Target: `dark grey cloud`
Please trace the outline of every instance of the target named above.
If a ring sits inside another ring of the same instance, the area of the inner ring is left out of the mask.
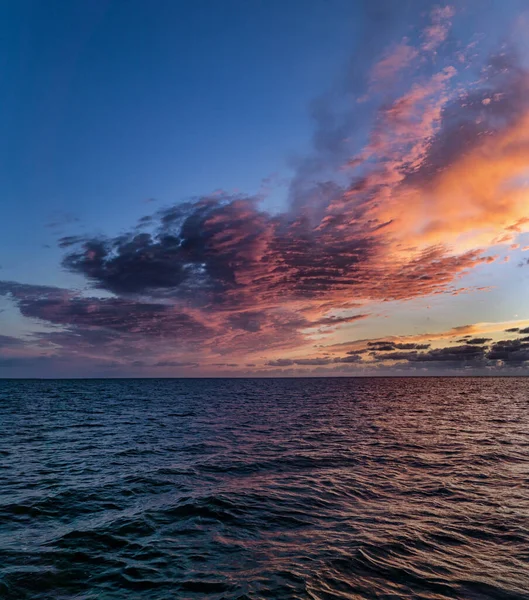
[[[286,367],[291,366],[295,364],[295,361],[291,359],[290,359],[281,358],[270,361],[267,362],[267,366],[278,367]]]
[[[273,226],[273,218],[257,209],[256,200],[251,198],[227,197],[211,199],[206,198],[161,211],[155,215],[157,228],[156,233],[138,232],[137,227],[133,232],[110,239],[90,238],[68,242],[77,244],[77,249],[68,253],[63,262],[64,267],[70,271],[84,275],[98,287],[120,295],[149,293],[161,296],[165,294],[207,302],[214,300],[221,301],[224,293],[242,287],[237,280],[237,274],[249,272],[268,228]]]
[[[360,355],[356,354],[348,354],[347,356],[336,358],[332,362],[338,363],[342,363],[349,364],[358,363],[362,362],[362,358]]]
[[[385,360],[406,361],[412,363],[451,363],[455,365],[459,365],[467,363],[475,363],[482,360],[485,356],[485,350],[482,346],[468,345],[462,345],[432,349],[425,352],[411,351],[402,351],[390,352],[382,354],[374,354],[375,360]]]
[[[484,350],[481,346],[467,345],[462,345],[458,346],[434,349],[418,354],[415,360],[422,362],[444,362],[449,361],[451,362],[472,361],[483,358],[484,354]]]
[[[378,362],[387,360],[400,361],[412,364],[423,363],[444,365],[448,363],[452,367],[482,367],[486,366],[498,368],[505,364],[521,365],[529,360],[529,338],[521,338],[514,340],[501,340],[492,344],[488,345],[491,340],[487,338],[474,338],[461,345],[432,349],[425,352],[411,351],[404,351],[377,353],[372,353],[373,358]]]
[[[377,352],[385,352],[395,350],[395,346],[391,343],[375,342],[369,342],[368,345],[371,346],[372,351]]]
[[[163,288],[177,288],[189,277],[184,267],[185,263],[182,259],[181,240],[167,236],[155,241],[148,233],[142,233],[125,240],[121,237],[110,242],[95,239],[83,241],[81,250],[68,255],[63,263],[68,270],[83,274],[97,285],[102,288],[118,294],[129,293],[140,293]]]
[[[520,364],[529,361],[529,342],[519,339],[514,340],[503,340],[496,343],[491,346],[490,350],[487,354],[487,358],[491,360],[499,360],[505,363],[511,363]]]
[[[163,360],[155,363],[151,366],[158,367],[167,367],[182,368],[186,367],[191,368],[195,368],[199,366],[199,363],[186,361],[181,361]]]
[[[310,358],[290,359],[282,358],[270,361],[266,364],[269,366],[276,367],[307,366],[322,366],[340,363],[357,363],[362,362],[362,356],[354,354],[356,355],[348,355],[344,357],[322,357]]]
[[[84,238],[80,236],[72,235],[68,235],[70,236],[64,236],[60,238],[59,237],[58,244],[59,248],[67,248],[71,246],[73,246],[79,243],[83,242]]]
[[[359,314],[343,317],[332,316],[328,317],[324,317],[315,321],[311,322],[311,327],[320,327],[335,326],[345,324],[352,323],[356,321],[364,319],[369,317],[368,312],[363,314]]]
[[[366,350],[370,350],[374,352],[385,352],[397,350],[424,350],[429,348],[432,345],[428,343],[403,343],[391,341],[392,340],[386,341],[382,340],[380,341],[368,342]]]
[[[327,358],[312,358],[290,359],[282,358],[270,361],[267,364],[267,366],[278,367],[287,367],[295,365],[305,366],[327,365],[333,362],[333,359]]]
[[[466,344],[475,345],[482,345],[487,343],[491,341],[491,338],[488,338],[481,337],[477,338],[471,338],[466,340]]]

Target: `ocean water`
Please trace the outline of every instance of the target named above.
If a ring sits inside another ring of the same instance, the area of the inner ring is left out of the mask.
[[[262,599],[362,599],[529,598],[529,378],[407,378],[369,379],[329,379],[0,381],[0,599],[9,600]]]

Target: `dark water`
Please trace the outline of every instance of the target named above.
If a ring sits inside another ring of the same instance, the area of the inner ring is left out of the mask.
[[[529,598],[529,379],[302,379],[272,380],[0,381],[0,599],[224,599],[497,598]]]

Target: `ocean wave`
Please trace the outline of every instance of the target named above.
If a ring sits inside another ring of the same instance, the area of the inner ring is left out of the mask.
[[[213,600],[357,600],[371,598],[529,600],[529,379],[445,379],[191,381],[1,382],[0,423],[0,599],[5,600],[157,600],[209,598]]]

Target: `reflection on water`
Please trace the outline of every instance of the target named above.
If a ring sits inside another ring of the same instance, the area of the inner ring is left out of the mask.
[[[168,380],[78,381],[0,381],[0,599],[218,599],[503,598],[529,598],[529,379],[457,379]]]

